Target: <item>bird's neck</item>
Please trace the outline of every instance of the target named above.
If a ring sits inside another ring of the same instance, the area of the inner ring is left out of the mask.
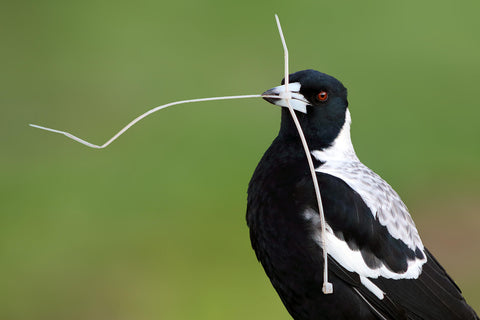
[[[344,124],[338,135],[334,140],[330,146],[324,148],[311,150],[312,155],[318,160],[322,162],[341,161],[358,161],[358,158],[355,153],[351,139],[350,131],[351,121],[351,117],[348,108],[346,111],[345,120]]]
[[[333,161],[358,161],[352,143],[350,135],[351,116],[347,107],[343,124],[332,125],[332,123],[321,124],[313,130],[302,125],[303,130],[310,150],[315,159],[322,162]],[[285,108],[282,113],[282,123],[279,135],[280,140],[287,140],[301,148],[301,143],[298,134],[298,132],[290,115]],[[300,123],[308,123],[303,119],[309,115],[300,113],[296,113]]]

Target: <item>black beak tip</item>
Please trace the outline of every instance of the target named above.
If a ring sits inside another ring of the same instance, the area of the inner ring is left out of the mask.
[[[275,101],[279,99],[270,97],[273,96],[278,96],[278,92],[277,94],[274,89],[270,89],[266,91],[262,94],[264,100],[272,104],[275,104]]]

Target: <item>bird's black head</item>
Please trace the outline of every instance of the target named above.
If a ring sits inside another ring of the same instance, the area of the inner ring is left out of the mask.
[[[291,94],[290,104],[296,113],[308,142],[311,147],[317,149],[323,149],[329,147],[333,142],[340,132],[345,123],[348,103],[347,98],[347,90],[340,81],[329,75],[313,70],[304,70],[291,74],[289,77],[288,92],[285,91],[284,80],[282,80],[282,85],[271,89],[263,93],[266,101],[279,106],[286,107],[286,95]],[[288,108],[283,108],[282,113],[282,121],[279,136],[284,137],[289,137],[293,136],[298,137],[298,133],[289,112]]]

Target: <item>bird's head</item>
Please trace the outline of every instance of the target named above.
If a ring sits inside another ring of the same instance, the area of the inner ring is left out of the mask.
[[[286,98],[290,97],[290,104],[295,111],[308,142],[313,147],[320,149],[327,148],[332,145],[347,121],[348,123],[347,110],[348,103],[347,98],[347,90],[340,81],[329,75],[313,70],[304,70],[291,74],[289,77],[288,91],[285,91],[284,79],[282,85],[271,89],[263,93],[264,99],[269,102],[278,106],[285,107],[282,112],[282,122],[279,135],[284,137],[293,136],[299,136],[287,108]]]

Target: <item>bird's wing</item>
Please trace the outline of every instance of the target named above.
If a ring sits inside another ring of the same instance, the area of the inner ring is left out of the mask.
[[[361,196],[362,200],[370,210],[371,214],[384,226],[388,229],[389,233],[394,237],[403,241],[409,247],[414,250],[417,248],[423,249],[423,245],[415,225],[409,213],[407,208],[399,196],[391,186],[378,175],[362,163],[356,157],[347,161],[337,160],[328,161],[317,168],[317,172],[326,173],[334,176],[340,179]]]
[[[446,319],[479,319],[471,307],[467,304],[458,287],[431,253],[426,248],[427,262],[424,264],[422,272],[417,279],[394,280],[381,277],[371,280],[379,287],[387,293],[395,301],[408,310],[409,318],[414,319],[434,319],[439,320]]]
[[[428,261],[424,266],[421,274],[418,279],[388,279],[381,277],[374,279],[368,279],[385,293],[382,300],[363,285],[359,275],[354,272],[349,272],[334,259],[329,260],[329,270],[341,279],[352,286],[357,293],[377,315],[379,319],[389,319],[393,320],[400,319],[423,320],[465,320],[469,319],[474,320],[479,319],[473,310],[464,300],[458,287],[427,249],[426,249]]]
[[[426,261],[426,256],[423,250],[423,245],[413,248],[402,239],[397,237],[391,233],[389,228],[382,223],[377,215],[372,214],[371,210],[364,200],[362,196],[341,179],[332,175],[324,173],[317,173],[317,178],[322,194],[322,199],[325,213],[327,253],[349,271],[356,272],[360,275],[370,278],[384,277],[394,279],[417,278],[421,271],[423,265]],[[303,192],[305,199],[301,199],[306,206],[303,212],[305,219],[311,219],[311,223],[319,230],[320,228],[315,198],[310,187],[311,182],[305,181],[305,186],[309,191]],[[321,236],[319,232],[313,235],[320,240]],[[395,225],[395,220],[390,222]]]
[[[403,307],[395,302],[389,295],[384,295],[383,299],[380,299],[362,284],[360,277],[357,273],[346,271],[335,259],[329,258],[329,270],[342,280],[351,286],[358,296],[360,296],[377,316],[380,320],[404,320],[408,319]],[[334,295],[335,293],[335,287],[334,289]]]
[[[459,289],[434,258],[423,246],[412,248],[403,240],[396,238],[371,210],[359,193],[354,190],[340,178],[324,173],[316,173],[321,191],[326,223],[326,251],[332,259],[332,271],[344,281],[351,284],[357,292],[373,310],[386,319],[405,319],[405,314],[411,319],[476,319],[474,313],[464,300]],[[304,217],[312,223],[316,231],[312,235],[322,246],[319,221],[315,198],[307,179],[298,185],[299,189],[299,203],[309,203],[304,209]],[[390,223],[395,224],[394,220]]]

